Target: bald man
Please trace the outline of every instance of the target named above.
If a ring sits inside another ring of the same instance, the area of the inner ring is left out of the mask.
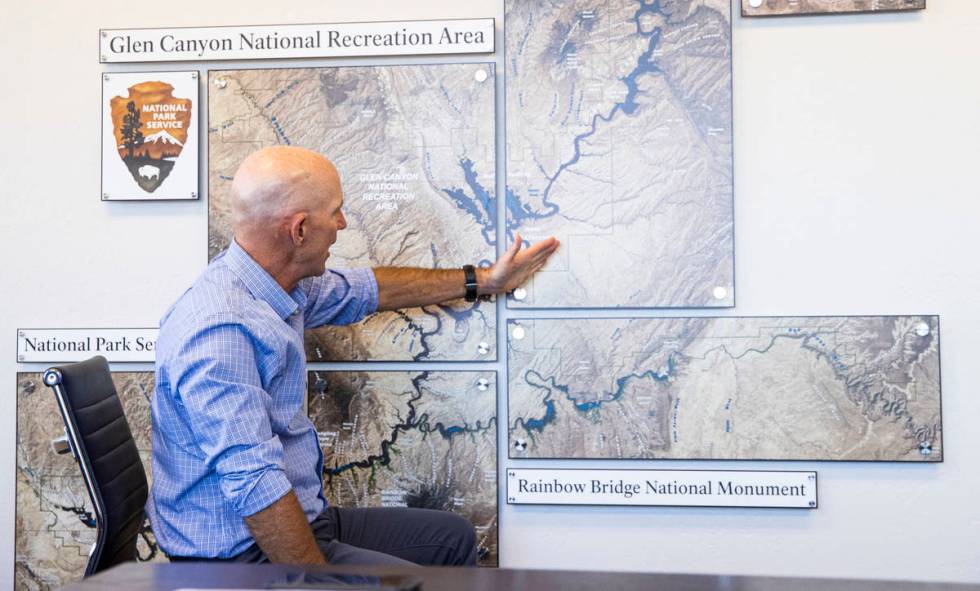
[[[458,298],[509,292],[543,266],[559,244],[552,238],[522,249],[520,237],[489,269],[434,270],[390,267],[330,270],[325,265],[339,232],[347,226],[339,176],[333,165],[320,154],[296,147],[274,147],[258,151],[243,161],[232,183],[232,242],[163,316],[156,351],[156,391],[152,402],[153,484],[146,508],[159,546],[173,560],[219,560],[305,564],[386,564],[475,565],[475,535],[468,521],[448,512],[395,508],[358,509],[329,506],[322,491],[323,460],[315,429],[304,410],[306,371],[303,330],[327,324],[351,324],[375,312],[428,305]]]

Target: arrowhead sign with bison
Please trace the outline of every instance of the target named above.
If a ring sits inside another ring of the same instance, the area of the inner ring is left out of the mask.
[[[197,72],[175,72],[151,74],[107,74],[103,76],[108,119],[112,121],[110,138],[108,125],[104,125],[104,144],[111,141],[113,145],[103,147],[103,199],[179,199],[196,198],[197,172],[197,131],[194,127],[197,119],[194,112],[197,93]],[[129,180],[118,164],[112,166],[104,160],[111,159],[110,152],[114,152],[128,172]],[[165,183],[174,171],[183,168],[185,173],[179,182]],[[179,188],[170,185],[186,185],[188,168],[194,168],[190,187]],[[107,170],[115,178],[107,179]]]

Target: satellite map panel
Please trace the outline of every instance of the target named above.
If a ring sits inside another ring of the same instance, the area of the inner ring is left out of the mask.
[[[729,0],[666,2],[575,0],[565,2],[505,1],[506,56],[506,239],[510,244],[517,235],[530,242],[555,234],[563,245],[542,272],[507,302],[511,307],[733,307],[733,233],[731,4]]]
[[[58,455],[51,450],[51,442],[64,434],[64,427],[52,389],[44,385],[41,373],[17,373],[16,503],[15,574],[14,588],[18,590],[52,590],[82,579],[88,559],[88,553],[96,538],[95,519],[85,485],[76,462],[70,454]],[[113,373],[113,379],[148,475],[150,468],[150,399],[154,386],[153,372]],[[138,541],[139,560],[166,562],[147,524]]]
[[[509,448],[511,458],[642,458],[759,460],[943,461],[940,391],[939,324],[937,316],[877,316],[873,317],[786,317],[534,320],[508,322],[509,410]]]
[[[377,371],[373,372],[309,372],[309,415],[316,426],[325,457],[324,489],[331,502],[351,507],[408,506],[452,511],[470,520],[478,533],[480,565],[497,565],[496,372],[419,371],[411,372]],[[79,470],[72,456],[53,453],[50,443],[65,431],[52,391],[43,384],[40,373],[17,374],[17,470],[15,588],[27,590],[55,589],[82,578],[95,534],[94,514]],[[154,385],[153,372],[114,372],[113,378],[149,477],[151,446],[150,400]],[[147,525],[140,537],[138,551],[141,560],[166,561]]]
[[[290,69],[210,71],[209,76],[209,257],[213,257],[230,244],[230,183],[239,164],[252,152],[271,145],[294,145],[316,150],[333,160],[341,175],[348,228],[340,233],[327,264],[332,267],[371,266],[409,266],[455,268],[467,263],[489,264],[495,257],[496,232],[494,64],[454,64]],[[452,304],[378,314],[353,327],[331,327],[308,331],[306,341],[309,360],[496,360],[495,303],[457,301]]]
[[[470,520],[477,530],[480,565],[497,566],[497,532],[496,372],[450,371],[375,371],[341,372],[312,371],[309,377],[309,414],[318,431],[324,455],[324,488],[330,502],[345,507],[416,507],[452,511]]]
[[[926,9],[926,0],[741,0],[742,16],[772,16],[795,15],[835,14],[910,11]]]

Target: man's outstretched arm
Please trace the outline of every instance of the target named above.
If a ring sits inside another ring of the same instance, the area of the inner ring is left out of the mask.
[[[378,311],[385,311],[429,305],[460,298],[465,295],[464,276],[462,269],[439,270],[415,268],[389,267],[379,267],[373,269],[378,284]],[[506,293],[522,285],[543,266],[559,246],[559,242],[552,237],[524,249],[519,234],[509,249],[490,268],[477,270],[478,295]]]
[[[326,564],[326,560],[320,551],[309,524],[294,492],[290,490],[287,494],[266,508],[250,516],[245,517],[245,521],[256,542],[271,562],[290,564]]]

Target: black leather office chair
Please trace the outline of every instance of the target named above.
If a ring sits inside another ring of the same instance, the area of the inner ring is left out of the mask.
[[[53,389],[65,426],[65,437],[53,443],[60,454],[70,451],[78,462],[93,506],[97,529],[97,540],[91,551],[85,575],[89,576],[123,562],[137,560],[137,539],[145,518],[144,507],[148,492],[146,474],[105,358],[98,356],[85,361],[48,369],[44,374],[44,383]]]

